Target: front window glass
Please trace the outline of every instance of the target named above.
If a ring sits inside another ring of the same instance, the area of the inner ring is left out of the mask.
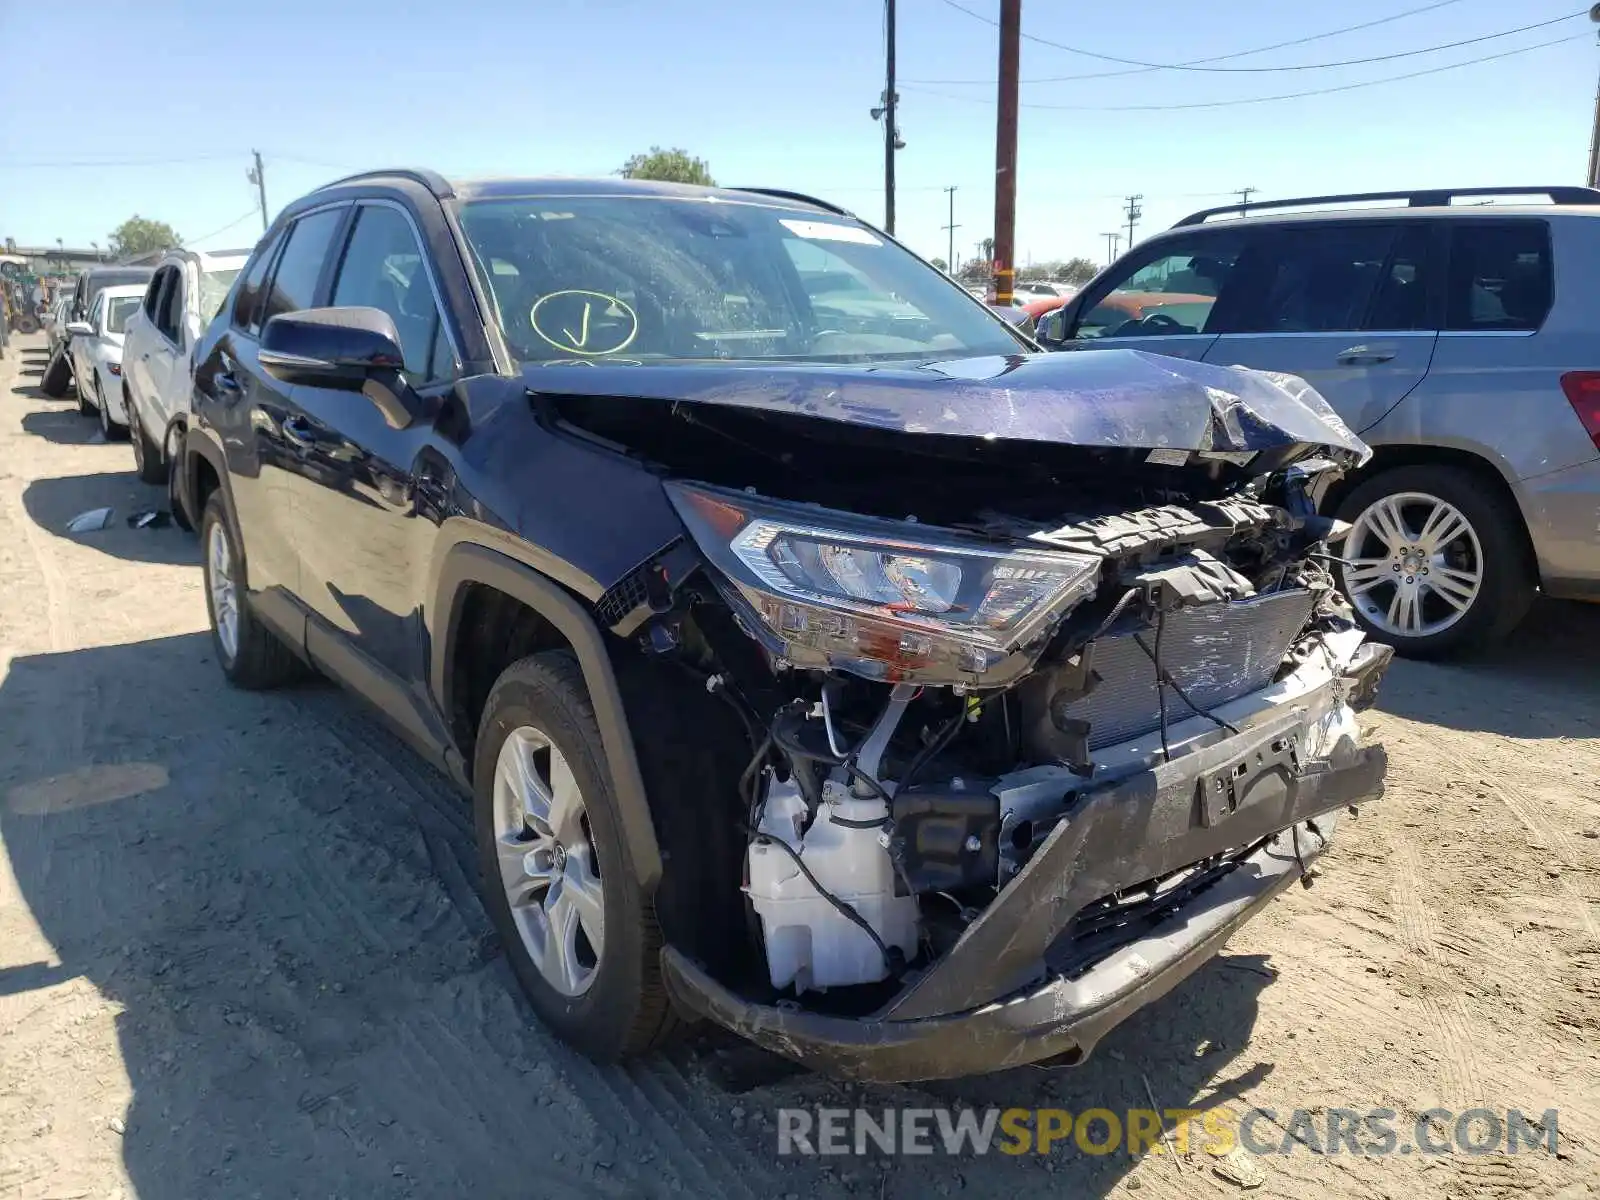
[[[1230,231],[1182,240],[1131,272],[1085,308],[1074,335],[1079,338],[1154,336],[1216,332],[1206,327],[1218,298],[1232,276],[1243,249],[1244,238]]]
[[[142,303],[143,296],[124,296],[108,298],[106,329],[108,333],[119,334],[124,332],[129,319]]]
[[[550,197],[468,202],[461,209],[461,225],[493,299],[504,337],[516,358],[529,362],[706,360],[889,361],[1020,352],[1024,345],[929,265],[846,217],[746,203],[652,197]]]

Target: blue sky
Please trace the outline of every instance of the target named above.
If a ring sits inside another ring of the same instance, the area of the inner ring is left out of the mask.
[[[276,0],[268,4],[219,4],[211,0],[89,0],[65,5],[0,3],[0,42],[11,48],[0,83],[0,233],[25,244],[89,244],[135,212],[167,221],[202,246],[250,245],[260,233],[247,172],[252,147],[266,155],[269,205],[276,207],[340,173],[392,163],[432,165],[448,174],[604,174],[650,144],[681,145],[708,160],[719,182],[790,187],[833,199],[874,222],[882,218],[882,136],[868,115],[882,87],[882,6],[874,0],[815,0],[786,5],[715,0],[541,0],[414,6],[386,0]],[[1272,196],[1407,186],[1582,182],[1600,57],[1587,17],[1453,50],[1339,69],[1238,73],[1160,71],[1024,86],[1019,157],[1018,261],[1084,254],[1101,262],[1125,194],[1144,193],[1143,236],[1246,185]],[[957,252],[967,258],[992,225],[994,84],[911,82],[994,79],[997,30],[942,0],[900,0],[901,151],[898,234],[926,256],[946,253],[946,186],[956,185]],[[1218,6],[1176,0],[1090,5],[1024,0],[1024,33],[1117,57],[1167,64],[1230,54],[1420,8],[1429,0],[1350,0],[1328,7],[1245,0]],[[1578,12],[1577,0],[1451,0],[1430,11],[1353,33],[1213,65],[1264,68],[1363,58],[1463,40]],[[1230,107],[1144,111],[1087,111],[1222,101],[1351,84],[1553,40],[1575,39],[1480,65],[1335,94]],[[1117,71],[1117,65],[1025,40],[1022,78]],[[968,9],[994,15],[996,0],[959,0]]]

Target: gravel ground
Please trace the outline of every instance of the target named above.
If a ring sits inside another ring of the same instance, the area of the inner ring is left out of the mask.
[[[1600,1099],[1600,609],[1544,603],[1505,651],[1472,665],[1397,665],[1369,722],[1391,748],[1390,795],[1344,825],[1316,888],[1287,895],[1183,987],[1115,1032],[1088,1065],[916,1088],[847,1087],[800,1075],[708,1035],[643,1064],[598,1069],[549,1038],[517,994],[476,897],[467,812],[452,790],[335,688],[317,684],[262,696],[228,689],[211,659],[196,547],[176,529],[130,530],[121,518],[162,498],[134,480],[128,446],[100,444],[91,422],[37,392],[40,338],[16,338],[0,366],[0,1197],[48,1198],[798,1195],[897,1198],[1228,1194],[1239,1190],[1197,1146],[1186,1154],[805,1160],[776,1155],[775,1110],[785,1105],[1145,1107],[1273,1108],[1560,1109],[1560,1154],[1371,1158],[1298,1152],[1259,1159],[1263,1196],[1404,1197],[1525,1196],[1573,1199],[1599,1193]],[[98,533],[65,534],[70,516],[103,503],[117,506],[117,524]]]

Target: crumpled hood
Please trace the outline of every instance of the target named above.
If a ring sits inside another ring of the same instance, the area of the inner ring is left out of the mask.
[[[614,395],[786,414],[910,433],[1152,450],[1162,449],[1233,454],[1296,448],[1355,466],[1371,452],[1306,381],[1290,375],[1202,364],[1132,349],[981,357],[908,364],[796,364],[748,361],[629,364],[597,361],[527,364],[523,378],[534,392],[595,397]]]

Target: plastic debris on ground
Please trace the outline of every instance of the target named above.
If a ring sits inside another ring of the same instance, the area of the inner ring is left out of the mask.
[[[104,507],[85,511],[77,515],[67,523],[67,531],[74,533],[79,533],[103,530],[110,524],[113,514],[113,508]]]

